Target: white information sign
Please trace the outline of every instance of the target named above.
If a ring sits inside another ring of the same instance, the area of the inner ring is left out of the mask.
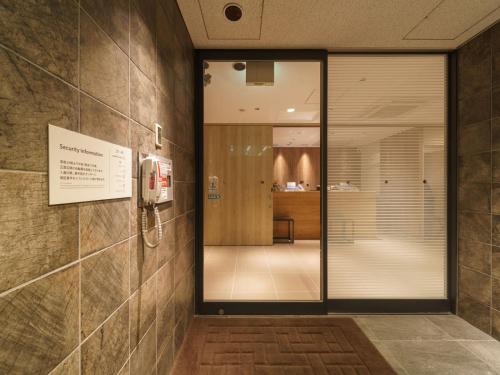
[[[49,124],[48,130],[49,140],[49,205],[128,197],[132,196],[132,181],[131,177],[132,161],[132,153],[131,149],[58,127]]]

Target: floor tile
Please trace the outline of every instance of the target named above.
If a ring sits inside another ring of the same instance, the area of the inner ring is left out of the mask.
[[[275,292],[273,280],[271,274],[267,273],[249,272],[243,273],[236,273],[236,276],[234,289],[234,293],[273,293]]]
[[[476,356],[454,341],[385,341],[379,344],[383,347],[382,352],[388,351],[392,356],[404,369],[408,374],[415,375],[428,375],[432,374],[447,375],[465,375],[496,374],[490,367]]]
[[[271,246],[204,246],[204,268],[205,276],[204,295],[205,299],[216,300],[238,299],[259,300],[287,299],[294,300],[316,300],[320,298],[320,266],[320,249],[319,241],[305,241],[301,240],[291,244],[275,244]],[[279,292],[276,288],[276,281],[280,285]],[[277,275],[275,281],[272,275]]]
[[[279,291],[279,289],[277,293],[279,301],[280,300],[295,301],[303,301],[318,300],[320,299],[320,295],[319,291]]]
[[[460,344],[473,353],[482,360],[490,366],[491,368],[496,369],[500,375],[500,342],[493,340],[491,341],[461,341]]]
[[[232,296],[232,300],[249,300],[253,301],[266,300],[277,300],[277,294],[274,292],[265,291],[253,292],[241,292],[235,291]]]
[[[236,256],[232,257],[226,257],[214,255],[204,259],[204,268],[205,272],[234,272],[236,267]]]
[[[406,371],[388,348],[383,345],[384,341],[371,340],[377,349],[391,366],[396,373],[400,375],[409,375],[407,371]]]
[[[231,300],[232,298],[232,292],[230,291],[217,291],[209,289],[208,289],[204,291],[204,300],[220,301],[223,300]]]
[[[208,291],[219,292],[230,292],[233,290],[234,280],[234,272],[206,272],[204,276],[204,281],[205,295]]]
[[[271,273],[278,293],[283,292],[313,292],[317,291],[319,294],[319,291],[314,283],[308,275],[304,273],[297,274],[289,273]]]
[[[426,316],[430,321],[444,331],[454,339],[467,340],[492,340],[491,336],[488,335],[473,326],[464,320],[454,315],[435,315],[431,316]]]
[[[376,316],[373,315],[369,316],[362,316],[355,318],[370,329],[376,339],[381,340],[428,340],[451,339],[450,336],[433,324],[430,324],[426,317],[422,315],[417,316],[413,315],[404,316],[400,315],[385,315]]]

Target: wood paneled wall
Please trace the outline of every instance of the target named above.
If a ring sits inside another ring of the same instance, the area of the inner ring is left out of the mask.
[[[273,192],[274,201],[273,206],[274,216],[288,216],[294,218],[294,231],[295,239],[320,239],[321,230],[320,215],[320,192]],[[286,237],[288,230],[288,224],[285,222],[274,221],[274,236],[281,237]]]
[[[315,189],[316,185],[320,184],[320,147],[277,147],[273,149],[274,159],[274,182],[283,185],[288,181],[296,181],[297,183],[302,180],[304,181],[304,187],[311,189]]]
[[[272,245],[273,218],[272,183],[272,126],[261,126],[245,125],[239,126],[217,125],[212,125],[204,127],[204,160],[205,164],[204,173],[204,245]],[[218,176],[220,199],[208,199],[208,176]]]

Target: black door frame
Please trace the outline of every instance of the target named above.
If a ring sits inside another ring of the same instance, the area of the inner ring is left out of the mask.
[[[337,53],[342,54],[436,54],[447,55],[448,66],[447,73],[448,93],[447,101],[448,107],[447,162],[447,246],[447,299],[389,299],[385,300],[355,299],[346,299],[328,300],[327,265],[328,244],[327,239],[327,131],[328,55],[336,55],[323,50],[197,50],[195,57],[195,114],[196,202],[195,279],[195,309],[197,314],[309,314],[346,313],[455,313],[457,296],[457,117],[456,113],[457,109],[457,61],[456,52],[439,51],[355,52]],[[282,302],[278,301],[262,302],[204,302],[203,297],[203,209],[204,199],[203,182],[203,60],[235,61],[258,60],[312,61],[321,62],[321,194],[321,238],[322,260],[321,264],[322,302]]]
[[[326,50],[197,50],[195,54],[195,119],[196,197],[195,201],[197,213],[195,223],[195,310],[197,314],[207,314],[211,315],[220,314],[277,314],[281,315],[292,314],[326,314],[328,306],[327,295],[327,281],[326,274],[327,246],[326,221],[327,217],[326,206],[326,164],[327,96],[327,61],[328,55]],[[321,263],[322,301],[271,301],[267,302],[221,301],[203,301],[203,265],[204,261],[203,240],[204,201],[203,128],[204,121],[203,64],[204,60],[213,61],[237,61],[260,60],[287,61],[315,61],[320,62],[321,76],[320,130],[321,136],[321,172],[320,183],[321,205],[321,239],[322,259]]]

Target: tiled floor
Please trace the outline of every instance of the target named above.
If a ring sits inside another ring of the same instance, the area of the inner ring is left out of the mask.
[[[204,294],[205,300],[318,300],[320,296],[320,241],[298,241],[293,244],[276,244],[272,246],[205,246],[204,283]]]
[[[354,317],[354,319],[383,355],[399,374],[408,375],[462,375],[500,374],[500,343],[456,316],[452,315],[363,315]]]

